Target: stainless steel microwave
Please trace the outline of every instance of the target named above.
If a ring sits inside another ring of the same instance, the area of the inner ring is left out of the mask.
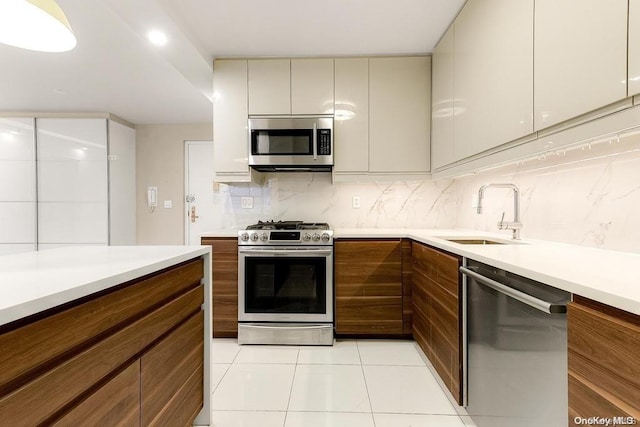
[[[250,117],[248,125],[249,135],[249,165],[257,170],[266,172],[277,171],[330,171],[334,163],[333,158],[333,117],[297,117]]]

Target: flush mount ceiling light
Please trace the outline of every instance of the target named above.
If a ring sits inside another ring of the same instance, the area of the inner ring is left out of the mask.
[[[0,0],[0,43],[36,51],[51,52],[62,52],[72,50],[76,45],[76,39],[63,11],[54,0]]]
[[[157,46],[164,46],[167,42],[168,41],[167,37],[163,32],[156,30],[151,30],[147,35],[148,38],[151,43]]]

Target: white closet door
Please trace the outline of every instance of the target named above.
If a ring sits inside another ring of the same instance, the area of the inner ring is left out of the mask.
[[[33,118],[0,118],[0,255],[35,250],[36,222],[35,214],[36,202],[34,123]]]
[[[68,244],[108,244],[107,123],[106,119],[72,119],[52,118],[37,120],[37,162],[38,184],[38,243],[43,249]]]

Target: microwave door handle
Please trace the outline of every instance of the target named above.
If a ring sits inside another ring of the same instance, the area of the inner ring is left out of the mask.
[[[313,159],[316,160],[317,160],[317,125],[315,122],[313,125],[313,135],[312,139],[313,149]]]

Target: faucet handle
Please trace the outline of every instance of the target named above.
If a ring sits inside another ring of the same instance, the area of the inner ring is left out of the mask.
[[[500,230],[506,229],[505,222],[504,223],[505,212],[503,211],[501,218],[497,225]]]

